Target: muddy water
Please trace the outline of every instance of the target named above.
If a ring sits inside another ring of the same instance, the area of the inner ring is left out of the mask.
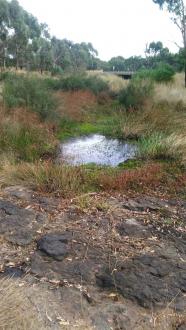
[[[67,163],[75,165],[82,164],[94,163],[100,165],[105,165],[116,166],[120,163],[135,157],[136,150],[136,146],[133,144],[127,143],[123,141],[116,139],[109,138],[99,134],[90,135],[85,137],[81,137],[73,138],[65,142],[60,144],[60,158]]]

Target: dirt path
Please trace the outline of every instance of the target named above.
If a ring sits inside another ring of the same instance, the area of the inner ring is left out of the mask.
[[[177,200],[166,200],[148,196],[144,196],[130,199],[125,196],[111,196],[103,194],[91,194],[69,201],[56,198],[39,196],[32,191],[19,186],[7,188],[2,192],[0,202],[0,226],[1,244],[0,255],[2,276],[9,276],[18,277],[25,289],[26,294],[40,319],[44,329],[95,329],[99,330],[120,329],[178,329],[182,330],[186,328],[186,226],[186,202]]]

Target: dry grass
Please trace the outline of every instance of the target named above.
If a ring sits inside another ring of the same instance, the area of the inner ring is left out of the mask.
[[[56,95],[58,102],[58,112],[62,117],[66,116],[64,117],[70,118],[77,121],[81,121],[85,116],[85,112],[87,112],[87,110],[90,110],[97,105],[97,99],[95,95],[90,91],[86,90],[81,90],[77,91],[73,91],[63,92],[60,91],[56,93]]]
[[[1,163],[0,182],[1,187],[13,185],[19,185],[28,186],[42,193],[49,193],[66,198],[73,198],[85,193],[82,197],[77,198],[76,205],[81,209],[87,209],[91,208],[100,209],[108,209],[104,199],[96,200],[90,195],[86,193],[94,191],[100,191],[109,192],[114,191],[129,192],[154,192],[155,190],[165,192],[172,194],[183,193],[186,187],[186,176],[180,168],[179,170],[177,162],[172,164],[152,162],[147,162],[141,167],[133,169],[118,169],[96,168],[92,171],[84,167],[78,166],[58,165],[51,162],[25,163],[24,162],[17,164],[13,163],[10,159]]]
[[[60,195],[64,197],[72,197],[79,193],[84,191],[86,184],[86,179],[85,174],[81,167],[54,164],[51,162],[26,163],[12,164],[8,161],[2,165],[2,168],[0,178],[0,182],[1,186],[6,185],[13,185],[17,184],[28,185],[33,188],[41,192],[48,193],[53,193],[56,195]]]
[[[185,328],[186,320],[186,314],[184,313],[182,314],[181,312],[180,314],[170,307],[171,304],[168,304],[166,309],[163,310],[155,313],[152,312],[152,325],[153,329],[160,330],[172,330],[179,329],[179,327],[183,326],[183,330]]]
[[[33,307],[27,298],[24,293],[24,289],[18,285],[20,284],[10,279],[0,279],[0,330],[35,330],[42,329],[41,325],[33,308]]]
[[[175,133],[175,134],[173,133],[165,139],[165,144],[166,142],[168,146],[170,151],[170,154],[178,156],[185,165],[186,163],[186,132],[185,134],[181,134],[179,135]]]
[[[107,82],[110,88],[110,90],[117,93],[118,92],[127,86],[129,82],[128,81],[121,78],[113,74],[110,74],[106,72],[100,71],[89,71],[88,74],[92,76],[97,76],[97,77],[102,79],[103,81]]]
[[[97,193],[88,193],[81,195],[73,199],[73,203],[80,211],[85,212],[93,211],[97,212],[98,211],[102,211],[107,212],[111,207],[107,202],[106,198],[103,197],[105,196],[100,195]]]
[[[7,111],[2,105],[0,108],[0,152],[10,154],[8,153],[14,154],[17,159],[23,159],[28,161],[32,161],[41,157],[47,154],[50,155],[55,151],[56,141],[54,137],[52,125],[41,122],[36,114],[30,112],[23,108],[18,108]]]
[[[175,78],[174,83],[164,84],[157,84],[155,87],[155,92],[154,101],[157,102],[166,101],[170,104],[175,104],[179,102],[183,102],[184,105],[186,105],[186,90],[184,86],[184,78],[183,74],[176,74]]]

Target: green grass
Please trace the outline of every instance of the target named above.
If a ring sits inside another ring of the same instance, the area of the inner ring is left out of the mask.
[[[165,137],[163,134],[159,133],[154,133],[151,135],[146,137],[142,137],[138,142],[138,149],[139,147],[138,153],[141,158],[156,159],[166,159],[170,157],[169,149],[167,143],[166,145]]]
[[[155,159],[164,160],[171,160],[169,161],[175,160],[184,161],[186,144],[185,139],[184,137],[175,135],[166,135],[162,133],[157,132],[148,136],[140,138],[138,142],[138,154],[141,158],[146,159],[150,159],[157,160]]]
[[[121,107],[116,100],[103,105],[98,104],[93,107],[91,106],[88,110],[84,110],[83,115],[83,120],[79,121],[69,117],[63,117],[60,122],[59,128],[58,137],[61,140],[72,137],[80,136],[83,135],[96,134],[96,133],[105,135],[109,137],[118,138],[123,138],[123,126],[125,121],[128,116],[124,108]]]
[[[129,169],[135,169],[143,166],[145,162],[143,161],[145,160],[139,159],[130,159],[124,162],[119,164],[118,166],[119,168],[128,170]]]
[[[18,122],[13,121],[10,119],[8,120],[2,120],[0,124],[0,153],[6,153],[13,154],[18,160],[33,161],[39,159],[45,155],[53,154],[55,149],[54,144],[54,138],[48,136],[48,131],[43,128],[32,125],[25,125]]]

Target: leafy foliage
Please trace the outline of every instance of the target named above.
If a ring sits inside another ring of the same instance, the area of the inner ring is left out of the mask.
[[[3,91],[3,97],[5,105],[10,108],[24,106],[31,108],[35,112],[39,114],[42,119],[47,119],[54,118],[56,114],[54,110],[56,106],[56,102],[54,98],[44,84],[43,80],[34,77],[30,77],[17,75],[10,75],[5,81]]]
[[[131,81],[127,87],[120,92],[119,97],[119,102],[123,105],[124,105],[127,110],[132,109],[139,109],[145,105],[145,104],[148,100],[153,94],[153,85],[151,80],[149,79],[144,80],[136,78]]]
[[[97,77],[88,76],[80,74],[74,74],[76,75],[71,75],[66,78],[62,78],[58,80],[46,79],[45,82],[49,88],[56,90],[74,91],[81,90],[89,90],[96,94],[109,90],[108,83]]]
[[[157,82],[168,82],[172,81],[175,74],[175,72],[173,68],[171,66],[167,65],[162,65],[160,66],[156,69],[154,70],[152,74],[152,78]]]
[[[148,78],[157,82],[170,82],[172,81],[175,74],[174,68],[167,64],[162,64],[160,65],[154,69],[146,70],[142,70],[137,73],[136,76],[137,77],[141,79],[146,79]]]

